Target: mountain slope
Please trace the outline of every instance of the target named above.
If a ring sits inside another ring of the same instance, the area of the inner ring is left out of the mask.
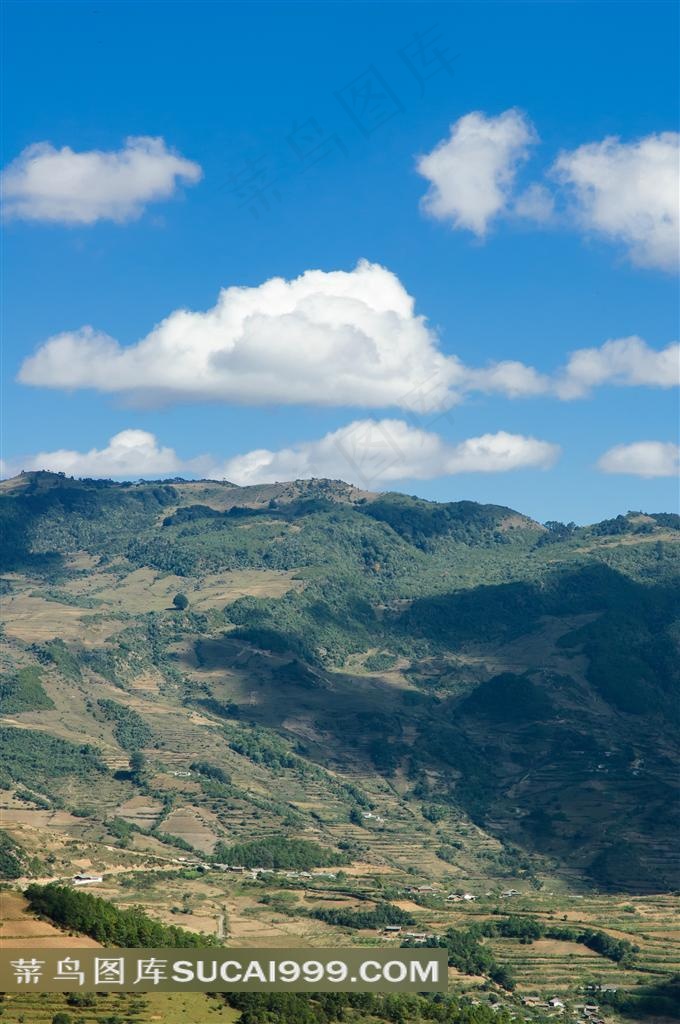
[[[37,472],[0,484],[4,556],[2,734],[10,753],[3,778],[6,819],[27,860],[55,836],[53,855],[68,865],[67,836],[77,836],[90,851],[111,845],[128,856],[176,857],[178,844],[209,854],[216,843],[298,833],[392,872],[502,885],[508,878],[654,893],[679,885],[672,841],[677,829],[678,605],[678,516],[635,513],[589,527],[536,523],[509,508],[465,502],[438,504],[400,495],[372,495],[338,481],[304,481],[244,488],[208,481],[117,484]],[[187,612],[171,606],[178,591],[189,599]],[[143,767],[128,768],[135,751],[143,752]]]

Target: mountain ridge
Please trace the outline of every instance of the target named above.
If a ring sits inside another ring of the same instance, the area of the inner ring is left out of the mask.
[[[540,529],[546,529],[545,524],[509,506],[479,502],[462,498],[446,501],[429,499],[399,491],[371,491],[340,479],[324,478],[304,478],[270,483],[239,485],[227,480],[205,479],[190,479],[179,477],[142,478],[135,480],[123,480],[108,478],[73,477],[65,473],[42,470],[26,470],[12,477],[0,480],[0,495],[8,496],[22,491],[35,493],[62,486],[98,490],[106,488],[132,491],[164,486],[176,487],[185,503],[198,496],[203,496],[202,504],[216,508],[240,507],[247,504],[257,507],[274,500],[289,502],[311,493],[342,503],[373,502],[387,496],[397,496],[410,501],[436,506],[446,505],[477,506],[500,510]],[[629,510],[617,517],[643,524],[650,523],[657,517],[679,520],[677,513],[651,513]],[[610,518],[581,525],[582,529],[612,522]],[[244,499],[225,506],[225,502],[229,497]],[[211,497],[217,503],[211,505]]]

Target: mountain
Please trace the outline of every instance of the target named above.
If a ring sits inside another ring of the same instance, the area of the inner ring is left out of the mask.
[[[0,709],[6,754],[1,782],[17,823],[23,808],[60,808],[76,822],[78,836],[119,838],[125,822],[150,827],[125,836],[128,845],[165,853],[174,841],[211,852],[214,843],[307,832],[334,850],[345,849],[406,872],[416,865],[430,876],[560,878],[572,884],[643,893],[676,888],[678,673],[678,515],[631,513],[587,527],[534,521],[507,507],[463,502],[439,504],[404,495],[367,493],[339,481],[316,480],[247,487],[213,481],[121,483],[29,472],[0,485],[3,538],[3,677]],[[8,858],[23,870],[42,847],[39,833],[14,828]],[[194,771],[190,783],[168,773],[201,760],[217,766],[229,782]],[[362,815],[389,807],[387,828],[376,831]],[[131,755],[145,753],[143,777],[126,768]],[[185,612],[171,604],[178,591],[189,599]],[[129,809],[141,800],[152,808],[137,816]]]

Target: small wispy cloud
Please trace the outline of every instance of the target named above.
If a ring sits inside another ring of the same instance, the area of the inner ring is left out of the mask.
[[[674,477],[680,473],[680,445],[671,442],[653,441],[640,441],[634,443],[618,445],[609,449],[599,459],[597,465],[601,471],[610,474],[622,474],[638,476],[643,478]]]
[[[554,178],[568,189],[571,203],[569,210],[570,220],[582,230],[625,245],[632,262],[637,265],[670,271],[677,268],[680,258],[680,135],[676,131],[650,135],[628,144],[613,136],[561,153],[551,170]]]
[[[39,142],[28,147],[3,170],[1,178],[4,214],[8,218],[68,224],[90,225],[102,220],[122,222],[140,217],[147,204],[172,197],[179,183],[193,185],[202,178],[202,167],[168,148],[163,138],[129,137],[118,151],[92,151],[77,152],[67,146],[57,149],[48,142]]]
[[[41,452],[15,460],[8,460],[3,469],[3,475],[10,476],[24,470],[48,470],[78,477],[107,478],[125,478],[156,477],[176,473],[188,467],[189,463],[183,462],[172,448],[160,446],[154,434],[140,429],[126,429],[113,436],[105,447],[100,449],[94,448],[84,451],[61,449]]]
[[[511,109],[494,118],[479,112],[467,114],[451,125],[449,137],[439,142],[431,152],[418,158],[417,171],[431,183],[422,201],[424,211],[435,218],[446,221],[455,228],[469,230],[480,238],[486,234],[492,220],[508,207],[518,167],[528,156],[530,147],[538,142],[538,137],[531,123],[520,110]]]
[[[385,484],[404,479],[427,479],[464,473],[496,473],[528,468],[546,469],[554,464],[560,453],[559,446],[531,437],[501,432],[469,438],[452,445],[435,433],[424,431],[399,420],[364,420],[353,422],[320,438],[277,450],[255,449],[220,462],[208,454],[183,460],[172,448],[161,445],[155,435],[144,430],[128,429],[114,435],[104,448],[79,451],[62,449],[44,452],[18,459],[3,468],[7,476],[26,470],[48,470],[78,477],[91,477],[136,479],[182,474],[220,480],[227,479],[241,485],[318,477],[341,478],[364,486]]]

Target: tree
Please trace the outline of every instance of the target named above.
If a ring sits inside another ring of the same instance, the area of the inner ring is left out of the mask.
[[[75,991],[77,992],[69,992],[66,996],[66,1000],[69,1006],[83,1008],[90,1008],[97,1005],[97,996],[93,993],[85,993]]]
[[[67,1013],[63,1012],[59,1012],[54,1014],[52,1018],[52,1024],[72,1024],[73,1019],[71,1015]]]
[[[140,781],[147,763],[145,755],[141,751],[137,750],[131,754],[129,764],[130,772],[136,781]]]
[[[173,599],[173,604],[176,609],[182,611],[186,609],[189,605],[189,601],[187,597],[184,593],[177,593]]]

